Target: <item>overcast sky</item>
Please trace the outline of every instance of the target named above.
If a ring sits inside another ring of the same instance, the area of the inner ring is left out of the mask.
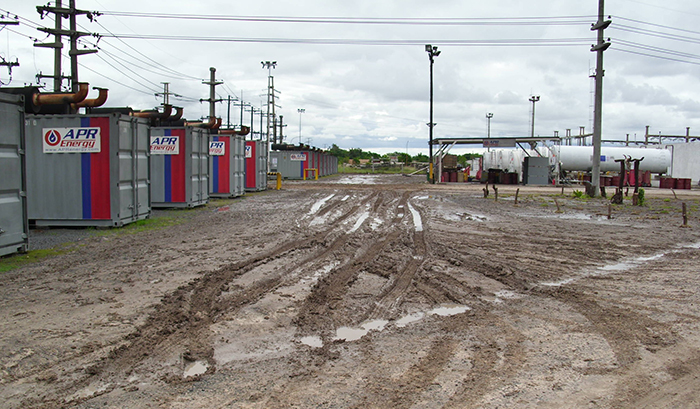
[[[94,11],[272,17],[328,17],[396,19],[472,19],[537,17],[532,21],[553,23],[552,17],[575,16],[577,24],[518,25],[511,24],[473,25],[422,24],[347,24],[298,22],[224,21],[140,17],[106,14],[91,22],[84,16],[77,18],[82,30],[103,34],[194,37],[200,40],[120,39],[106,37],[99,40],[100,53],[80,57],[80,80],[111,89],[107,106],[129,106],[135,109],[152,109],[163,101],[152,94],[162,89],[161,82],[169,82],[171,91],[187,98],[171,101],[185,108],[185,117],[194,120],[208,115],[208,105],[197,100],[209,96],[208,86],[202,84],[212,66],[225,84],[216,88],[220,97],[236,96],[259,107],[265,102],[268,70],[262,68],[260,61],[278,61],[273,73],[279,96],[277,113],[284,116],[286,141],[296,143],[299,139],[300,107],[303,142],[322,148],[335,144],[345,149],[356,148],[382,153],[392,152],[427,153],[429,110],[429,60],[423,44],[436,44],[441,52],[434,64],[434,138],[481,137],[487,134],[486,112],[492,113],[491,136],[527,136],[530,132],[532,103],[528,100],[533,94],[542,98],[536,104],[535,135],[565,134],[567,127],[577,134],[581,125],[592,131],[594,53],[589,51],[596,38],[589,25],[596,20],[598,1],[506,0],[479,1],[439,0],[430,2],[413,0],[335,1],[324,0],[231,2],[210,0],[190,1],[77,0],[77,8]],[[626,134],[641,140],[647,124],[652,134],[684,134],[689,126],[693,135],[700,135],[700,64],[700,3],[696,0],[606,0],[606,12],[614,21],[606,33],[614,45],[605,53],[603,139],[624,139]],[[32,47],[32,41],[18,32],[47,42],[53,41],[22,19],[22,25],[0,30],[0,54],[7,60],[19,59],[20,67],[13,68],[11,87],[36,82],[36,72],[53,73],[53,50]],[[0,7],[42,26],[54,27],[53,19],[41,20],[34,2],[1,0]],[[561,46],[511,45],[463,45],[468,40],[573,40]],[[414,40],[412,45],[366,45],[357,40]],[[335,44],[308,44],[309,39],[342,40]],[[227,105],[217,104],[217,115],[227,121]],[[176,73],[155,69],[144,55]],[[204,37],[262,41],[200,41]],[[231,123],[239,124],[240,109],[232,108]],[[8,70],[0,67],[0,81],[8,83]],[[64,73],[70,73],[69,59],[63,58]],[[250,113],[245,114],[244,125],[250,123]],[[51,92],[51,80],[44,80]],[[450,44],[461,39],[462,45]]]

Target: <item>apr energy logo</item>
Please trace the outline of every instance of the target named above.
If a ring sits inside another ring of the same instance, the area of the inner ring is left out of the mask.
[[[209,144],[209,155],[212,156],[221,156],[225,155],[225,142],[221,141],[211,141]]]
[[[150,148],[150,153],[153,155],[179,155],[179,136],[159,136],[157,137],[151,137]]]
[[[43,153],[99,153],[101,150],[100,128],[94,127],[87,127],[83,128],[45,128],[42,130],[43,134]]]

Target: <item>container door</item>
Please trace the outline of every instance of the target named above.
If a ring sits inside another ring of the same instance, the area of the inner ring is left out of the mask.
[[[192,168],[191,177],[191,203],[198,204],[204,202],[208,199],[208,135],[206,131],[198,129],[193,129],[188,142],[191,144],[191,164]]]
[[[118,157],[119,177],[118,181],[119,193],[119,213],[118,218],[121,220],[135,220],[138,202],[137,195],[137,167],[138,163],[137,158],[137,125],[128,119],[120,118],[117,120],[118,128]]]
[[[143,219],[149,217],[151,213],[151,200],[149,155],[150,149],[150,128],[145,120],[132,118],[133,127],[136,129],[135,135],[136,175],[136,190],[135,194],[136,202],[136,214],[138,219]]]
[[[26,252],[28,243],[28,234],[26,199],[26,185],[24,175],[25,169],[24,126],[23,103],[20,96],[8,95],[0,93],[0,142],[0,204],[0,256],[13,253],[18,250]]]

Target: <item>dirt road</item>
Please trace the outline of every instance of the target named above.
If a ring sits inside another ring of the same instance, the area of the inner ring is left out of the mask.
[[[395,176],[347,176],[316,182],[285,183],[283,190],[262,192],[211,204],[204,209],[170,212],[164,227],[98,232],[65,253],[0,275],[0,400],[5,408],[478,408],[521,407],[588,408],[700,407],[700,199],[694,192],[678,199],[647,191],[647,207],[616,206],[609,221],[605,201],[576,199],[557,190],[521,191],[516,206],[512,189],[500,188],[498,201],[491,195],[485,199],[479,185],[426,186],[424,179]],[[691,210],[690,228],[681,228],[681,201]]]

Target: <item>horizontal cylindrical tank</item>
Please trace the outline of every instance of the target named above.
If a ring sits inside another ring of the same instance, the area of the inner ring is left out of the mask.
[[[620,164],[614,160],[630,158],[633,159],[638,159],[645,158],[640,163],[640,170],[655,173],[667,173],[668,169],[671,164],[671,151],[664,149],[621,147],[601,147],[600,172],[615,171],[620,171]],[[560,169],[566,171],[590,171],[592,167],[593,146],[556,146],[551,148],[552,154],[550,158],[550,165],[559,165]]]

